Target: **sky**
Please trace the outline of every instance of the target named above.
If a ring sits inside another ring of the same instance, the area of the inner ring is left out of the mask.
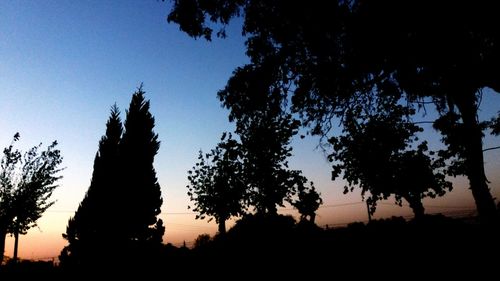
[[[0,148],[8,146],[17,131],[21,134],[18,148],[26,149],[43,141],[44,146],[57,139],[63,158],[63,177],[52,197],[56,202],[38,222],[38,226],[20,238],[19,253],[21,258],[34,259],[51,259],[57,257],[66,243],[61,234],[65,232],[67,222],[82,199],[90,183],[93,161],[112,105],[116,103],[124,114],[133,92],[143,82],[161,144],[159,152],[155,159],[155,167],[164,198],[161,215],[166,227],[164,242],[179,245],[185,241],[189,246],[200,233],[215,234],[216,224],[197,220],[187,207],[190,201],[186,193],[187,171],[195,164],[199,149],[207,151],[216,145],[223,131],[231,131],[234,127],[227,119],[228,111],[222,108],[216,96],[217,91],[222,89],[234,69],[248,61],[238,21],[228,28],[228,39],[195,40],[180,31],[177,25],[166,23],[170,4],[155,0],[89,1],[0,1]],[[317,148],[318,138],[293,139],[294,155],[290,160],[291,168],[303,170],[305,176],[312,180],[322,195],[324,203],[318,212],[318,225],[336,226],[350,222],[367,220],[366,208],[358,191],[343,195],[343,181],[332,182],[330,178],[330,166],[323,151]],[[472,210],[474,206],[465,178],[454,179],[455,190],[442,198],[425,201],[428,213]],[[494,197],[500,197],[499,149],[485,153],[485,165]],[[374,217],[405,216],[412,214],[408,208],[396,206],[391,200],[381,203]],[[490,116],[499,110],[500,96],[486,89],[482,106],[481,116]],[[499,139],[485,138],[485,148],[500,145]],[[425,135],[437,145],[439,138],[430,128]],[[12,255],[13,239],[7,238],[6,255]],[[281,212],[296,215],[295,211],[285,208]]]

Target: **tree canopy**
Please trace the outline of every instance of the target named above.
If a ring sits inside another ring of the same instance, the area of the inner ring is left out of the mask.
[[[311,181],[310,186],[307,185],[307,180],[304,176],[302,183],[298,185],[297,198],[296,200],[290,200],[291,204],[297,209],[300,214],[300,221],[308,221],[315,224],[316,212],[317,210],[323,202],[320,195],[315,188]]]
[[[223,104],[231,110],[231,119],[245,116],[241,104],[260,103],[262,96],[240,90],[244,88],[258,88],[260,84],[274,86],[274,92],[264,91],[263,94],[278,94],[286,100],[292,100],[291,108],[300,115],[305,125],[309,125],[313,134],[327,135],[332,128],[332,117],[343,117],[353,104],[366,103],[371,96],[386,92],[403,93],[408,101],[421,101],[425,97],[431,97],[440,112],[458,110],[468,136],[461,140],[465,151],[466,171],[479,214],[485,223],[496,220],[495,204],[487,185],[482,154],[482,132],[476,118],[478,103],[477,92],[487,86],[499,91],[500,35],[495,27],[495,5],[487,1],[468,1],[457,3],[422,1],[397,1],[393,0],[373,1],[314,1],[305,3],[297,1],[219,1],[175,0],[167,20],[179,24],[181,30],[194,37],[203,37],[210,40],[214,29],[218,30],[216,35],[224,37],[224,28],[233,18],[242,17],[244,21],[242,31],[247,38],[246,50],[251,62],[247,65],[236,69],[225,90],[218,94]]]
[[[243,215],[247,209],[246,202],[247,191],[243,169],[242,157],[239,143],[233,139],[231,134],[224,133],[219,144],[206,155],[200,150],[198,158],[199,162],[188,172],[188,179],[190,183],[187,187],[190,199],[194,204],[193,211],[199,213],[196,217],[198,219],[203,219],[207,216],[213,217],[219,226],[219,233],[223,235],[226,231],[225,222],[233,216],[237,217]]]
[[[31,228],[35,226],[37,221],[49,207],[55,203],[49,199],[57,186],[56,182],[63,177],[58,174],[61,170],[62,157],[60,151],[56,148],[57,142],[55,141],[44,150],[40,152],[41,144],[33,147],[24,153],[14,148],[14,142],[18,141],[20,137],[18,133],[16,133],[10,146],[4,149],[0,167],[0,248],[3,258],[6,234],[10,233],[15,236],[14,255],[14,260],[17,260],[17,252],[18,238],[19,234],[25,234]]]
[[[423,130],[410,120],[414,110],[398,103],[398,97],[386,96],[374,100],[376,107],[374,111],[366,111],[361,107],[356,107],[345,117],[343,134],[337,137],[333,137],[329,140],[333,147],[333,151],[329,158],[334,161],[332,179],[337,178],[341,172],[348,185],[344,187],[344,193],[352,191],[356,185],[361,188],[363,197],[367,192],[369,195],[367,201],[372,213],[376,210],[377,200],[386,199],[393,194],[396,198],[396,202],[401,205],[401,199],[405,199],[413,210],[417,218],[423,216],[424,210],[421,200],[427,196],[433,197],[444,195],[447,190],[451,190],[451,183],[445,180],[444,159],[439,157],[431,157],[436,153],[428,151],[426,141],[420,142],[417,134]]]

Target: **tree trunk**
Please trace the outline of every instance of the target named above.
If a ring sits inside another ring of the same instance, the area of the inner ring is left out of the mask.
[[[483,223],[490,224],[496,222],[497,218],[495,203],[488,187],[484,169],[483,151],[482,140],[483,135],[477,119],[477,110],[474,93],[464,93],[456,98],[456,105],[460,112],[466,133],[463,140],[465,151],[466,172],[470,183],[470,188],[472,192],[476,205],[480,220]]]
[[[5,247],[5,243],[7,232],[5,228],[1,227],[0,228],[0,248],[1,254],[0,265],[2,264],[4,256]]]
[[[310,213],[310,222],[314,224],[315,222],[316,213],[312,213],[311,215]]]
[[[267,208],[267,214],[269,217],[273,217],[277,216],[278,212],[277,214],[277,209],[275,204],[273,202],[271,205],[270,203],[268,207]]]
[[[14,263],[17,263],[18,259],[18,245],[19,237],[19,233],[18,229],[15,229],[14,235],[15,241],[14,245],[13,260]]]
[[[225,222],[227,221],[221,219],[219,222],[218,227],[218,231],[220,235],[224,235],[226,232],[226,226]]]
[[[408,196],[404,198],[408,203],[414,214],[414,217],[416,220],[421,219],[424,217],[425,210],[421,200],[422,199],[415,196]]]

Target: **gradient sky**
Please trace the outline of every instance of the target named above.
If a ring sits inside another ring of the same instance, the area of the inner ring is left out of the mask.
[[[155,160],[155,166],[164,198],[161,217],[166,225],[164,241],[179,245],[183,240],[189,244],[200,233],[216,233],[216,224],[196,220],[187,208],[189,201],[186,194],[187,172],[196,161],[198,149],[209,150],[217,143],[223,131],[232,130],[233,126],[227,120],[227,111],[222,109],[216,97],[216,92],[223,87],[234,68],[246,62],[244,43],[237,23],[228,29],[228,39],[212,41],[194,40],[166,21],[170,4],[154,0],[132,1],[0,1],[0,148],[7,147],[16,131],[21,133],[20,147],[24,149],[42,142],[47,145],[53,140],[59,141],[66,169],[62,172],[63,178],[53,196],[57,201],[39,221],[39,226],[20,238],[20,256],[26,258],[55,258],[66,243],[61,237],[68,219],[75,211],[90,183],[93,160],[109,114],[110,107],[115,101],[124,113],[136,87],[143,82],[156,122],[156,130],[161,141],[161,148]],[[323,196],[324,206],[319,210],[318,223],[333,225],[358,220],[366,220],[366,209],[358,191],[347,195],[342,194],[342,181],[330,181],[330,167],[323,152],[316,148],[319,139],[312,138],[293,140],[294,154],[290,167],[303,170],[305,175],[313,181]],[[473,202],[465,179],[456,179],[454,191],[440,199],[426,200],[428,212],[444,212],[473,208]],[[485,153],[487,171],[494,196],[500,196],[499,150]],[[481,115],[490,116],[499,109],[499,95],[486,91]],[[399,208],[389,201],[377,210],[376,217],[411,214],[407,207]],[[498,139],[486,138],[485,147],[500,145]],[[12,238],[7,240],[6,255],[12,254]],[[425,136],[435,141],[440,138],[430,131]],[[294,212],[287,209],[282,213]]]

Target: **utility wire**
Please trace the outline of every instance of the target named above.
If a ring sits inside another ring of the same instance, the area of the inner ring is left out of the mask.
[[[362,201],[358,202],[353,202],[337,204],[333,204],[323,205],[318,208],[329,208],[336,207],[349,206],[353,205],[364,204],[364,202]]]
[[[484,149],[483,148],[483,152],[490,151],[491,150],[500,149],[500,146],[494,146],[496,147],[492,147]]]
[[[445,208],[456,209],[470,209],[474,207],[469,206],[452,206],[434,205],[428,205],[424,204],[424,207],[427,208],[440,208],[447,209]],[[394,203],[379,202],[381,203],[376,203],[382,205],[399,206],[399,205]],[[409,207],[411,206],[407,204],[402,204],[401,206]]]

